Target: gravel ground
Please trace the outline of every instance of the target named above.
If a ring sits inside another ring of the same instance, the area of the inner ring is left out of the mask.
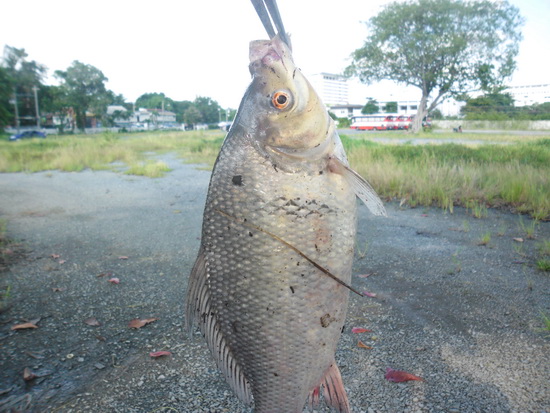
[[[199,333],[191,338],[182,332],[184,290],[199,244],[201,221],[209,174],[167,157],[173,171],[161,179],[132,177],[111,172],[0,174],[0,217],[7,219],[10,236],[20,243],[25,252],[0,274],[0,288],[11,287],[6,309],[0,313],[0,411],[115,412],[246,412],[220,376]],[[376,293],[375,299],[352,296],[346,327],[338,348],[337,358],[354,412],[550,412],[549,335],[542,330],[542,313],[550,314],[550,276],[536,268],[537,245],[550,238],[550,222],[538,223],[534,240],[526,237],[531,220],[491,209],[485,219],[475,219],[459,207],[451,214],[428,208],[404,209],[393,203],[387,204],[389,218],[373,218],[364,207],[360,209],[357,255],[354,270],[354,287]],[[407,371],[422,377],[424,381],[393,383],[383,379],[386,367]],[[159,318],[138,330],[127,327],[133,318]],[[14,325],[39,319],[38,328],[14,331]],[[171,356],[154,359],[148,353],[161,350],[171,351]],[[25,367],[38,377],[28,381],[22,379]],[[351,327],[364,327],[373,331],[354,335]],[[485,234],[490,234],[488,245],[477,245]],[[358,339],[373,348],[357,348]],[[84,323],[94,317],[100,326]],[[120,284],[107,281],[115,276]]]

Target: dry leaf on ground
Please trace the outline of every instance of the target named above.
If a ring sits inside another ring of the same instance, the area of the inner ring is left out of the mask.
[[[39,327],[36,324],[29,322],[25,323],[23,323],[15,325],[11,327],[11,330],[17,330],[30,329],[34,329]]]
[[[29,381],[34,379],[38,376],[32,372],[29,368],[25,368],[23,372],[23,378],[25,381]]]
[[[156,352],[152,352],[149,354],[152,358],[156,358],[164,356],[170,356],[172,353],[168,351],[158,351]]]
[[[358,333],[371,332],[372,330],[367,329],[360,327],[353,327],[351,331],[353,333]]]
[[[91,326],[99,326],[101,325],[99,321],[94,317],[87,318],[89,319],[84,320],[84,323]]]
[[[157,318],[149,318],[147,319],[134,319],[129,322],[128,327],[137,329],[142,327],[159,319]]]
[[[419,381],[424,381],[424,379],[420,377],[410,373],[403,371],[397,370],[387,367],[386,370],[385,378],[389,381],[398,383],[403,382],[414,380]]]

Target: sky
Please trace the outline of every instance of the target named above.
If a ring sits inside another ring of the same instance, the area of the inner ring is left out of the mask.
[[[138,0],[96,0],[92,2],[76,2],[72,0],[8,0],[0,6],[0,46],[3,50],[5,45],[25,49],[29,58],[48,67],[47,84],[58,84],[53,74],[55,70],[66,70],[74,60],[95,66],[108,78],[107,88],[133,102],[144,93],[162,93],[174,100],[193,100],[198,96],[211,97],[223,107],[237,108],[250,79],[248,68],[248,45],[251,40],[267,38],[250,0],[158,0],[154,2]],[[340,0],[331,2],[319,0],[277,0],[286,29],[291,35],[295,62],[305,75],[323,72],[341,73],[350,62],[349,55],[362,45],[367,33],[365,22],[380,11],[389,0]],[[522,30],[524,36],[517,59],[518,67],[509,85],[518,86],[550,83],[550,23],[550,0],[511,0],[519,9],[526,22]],[[420,98],[418,90],[385,82],[368,86],[356,84],[350,88],[350,103],[364,104],[367,96],[383,100]]]

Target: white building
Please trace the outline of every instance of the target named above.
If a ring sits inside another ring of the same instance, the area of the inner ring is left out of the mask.
[[[514,99],[514,106],[529,106],[535,104],[550,102],[550,84],[540,84],[538,85],[516,86],[511,86],[505,89],[502,93],[509,93]]]
[[[335,114],[339,118],[351,118],[352,116],[356,116],[361,115],[361,111],[364,105],[352,104],[342,104],[338,105],[328,105],[329,111]]]
[[[324,104],[328,106],[342,104],[349,104],[349,99],[348,95],[349,90],[347,78],[341,75],[326,73],[320,73],[308,76],[308,79],[321,98]]]

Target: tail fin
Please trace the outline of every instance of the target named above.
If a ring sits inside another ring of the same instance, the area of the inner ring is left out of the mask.
[[[334,359],[321,381],[320,385],[314,388],[310,393],[308,399],[308,406],[310,410],[317,406],[318,406],[319,400],[320,386],[323,386],[323,396],[326,404],[334,409],[339,413],[350,413],[350,406],[339,369]]]

